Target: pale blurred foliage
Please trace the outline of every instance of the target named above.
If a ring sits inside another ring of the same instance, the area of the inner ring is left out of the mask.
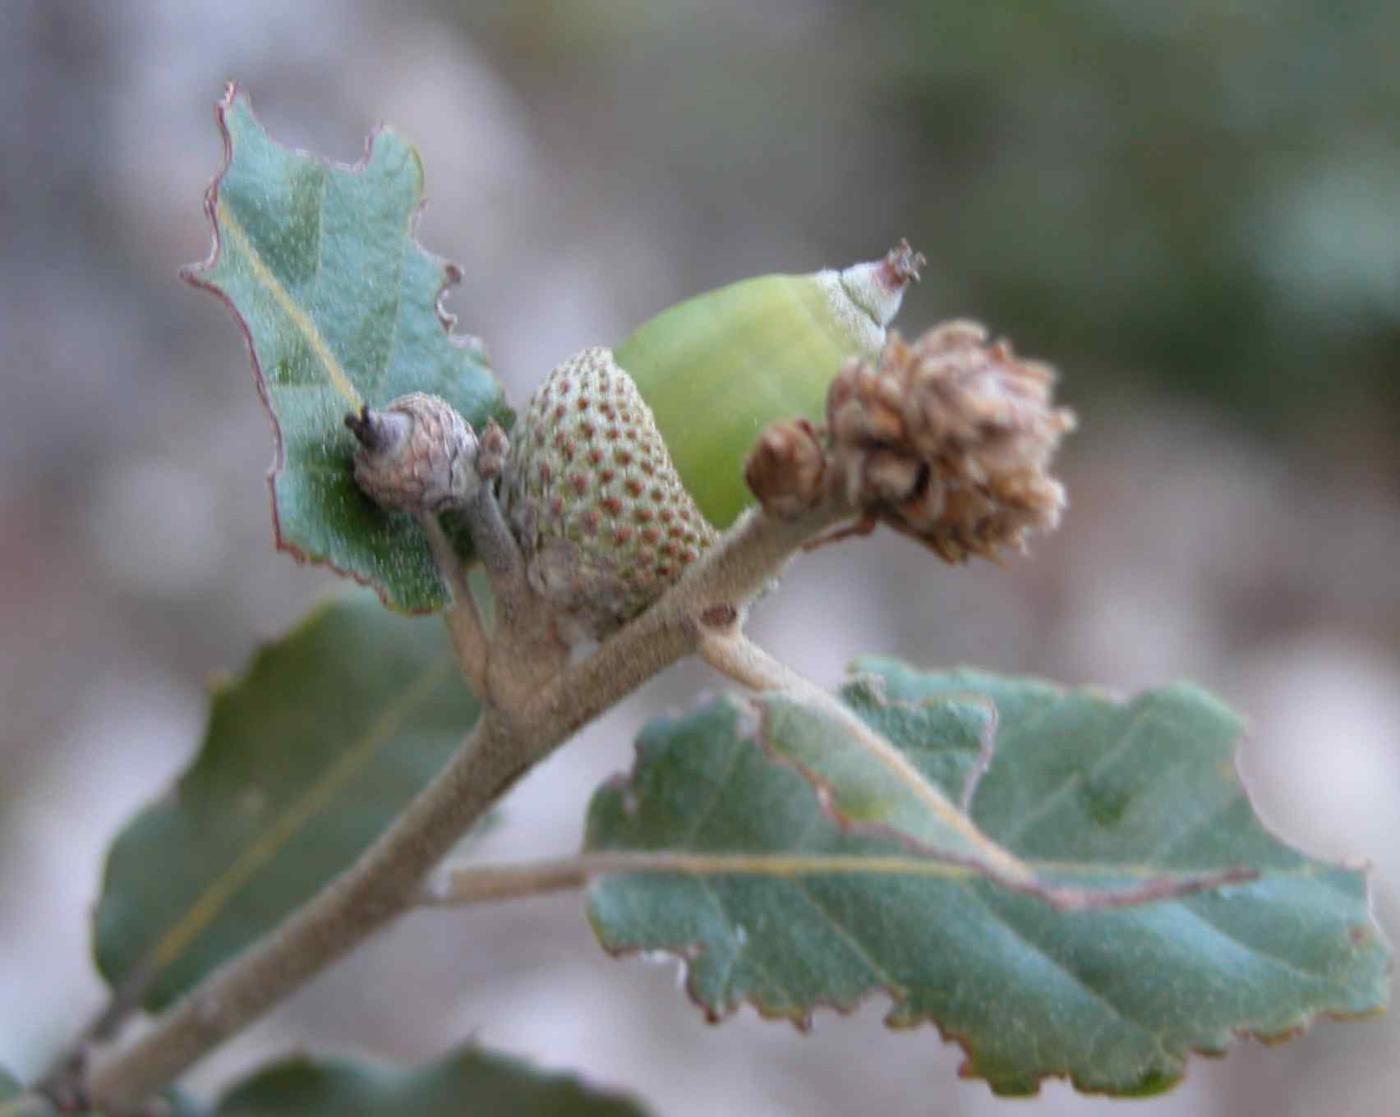
[[[103,1000],[85,948],[105,842],[188,761],[201,728],[204,676],[239,663],[333,581],[272,552],[263,481],[271,445],[236,327],[215,301],[178,285],[175,269],[208,249],[199,198],[220,156],[210,110],[225,77],[238,76],[278,138],[351,160],[369,126],[383,118],[420,143],[429,173],[424,242],[465,266],[454,308],[488,343],[516,400],[564,353],[604,341],[683,294],[754,272],[844,263],[906,234],[935,261],[904,322],[972,312],[1065,368],[1065,392],[1085,418],[1065,466],[1073,502],[1063,530],[1026,560],[954,571],[889,536],[812,555],[756,614],[757,636],[825,683],[859,650],[893,651],[930,665],[964,661],[1129,689],[1184,676],[1207,683],[1250,716],[1242,763],[1267,818],[1315,854],[1373,860],[1382,920],[1400,915],[1400,516],[1393,400],[1400,279],[1394,89],[1356,101],[1388,68],[1365,55],[1395,10],[1381,0],[1332,19],[1325,3],[1277,16],[1273,5],[1054,5],[998,23],[995,5],[765,3],[398,3],[7,0],[0,52],[0,326],[6,393],[0,424],[0,1060],[31,1073]],[[674,968],[601,956],[574,895],[481,911],[413,916],[198,1068],[202,1091],[288,1044],[420,1059],[468,1037],[636,1090],[662,1114],[1004,1113],[1010,1105],[954,1075],[960,1056],[928,1030],[886,1034],[877,1002],[846,1019],[824,1015],[806,1038],[747,1013],[712,1029],[675,989]],[[1271,1050],[1243,1041],[1226,1062],[1198,1062],[1176,1093],[1132,1107],[1142,1114],[1374,1114],[1392,1110],[1400,1079],[1400,1027],[1320,1024],[1307,1039]],[[688,665],[657,681],[525,781],[482,852],[510,856],[571,849],[589,788],[629,762],[631,735],[651,711],[688,702],[714,679]],[[1122,123],[1078,81],[1125,42],[1231,61],[1219,109],[1179,71],[1132,87],[1129,104],[1175,129],[1193,103],[1217,145],[1160,155],[1210,179],[1205,196],[1176,196],[1156,165],[1118,167]],[[1052,1083],[1034,1113],[1107,1113],[1112,1105]],[[1101,149],[1130,201],[1101,207],[1087,157]],[[1025,44],[1025,57],[972,48],[989,20]],[[1251,264],[1249,298],[1210,252],[1218,240]],[[1202,283],[1156,297],[1153,276],[1177,271],[1203,264]],[[1297,62],[1284,93],[1257,83],[1273,57]],[[1102,233],[1106,279],[1072,249]],[[1057,120],[1080,147],[1052,150],[1043,128]],[[1205,217],[1218,210],[1240,217],[1227,238]],[[1229,143],[1234,128],[1259,146],[1258,162]],[[1062,223],[1045,198],[1069,198]]]

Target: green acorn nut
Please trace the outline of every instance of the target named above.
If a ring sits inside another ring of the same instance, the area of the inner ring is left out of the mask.
[[[745,280],[677,304],[644,324],[614,349],[587,348],[556,367],[536,392],[515,430],[502,487],[507,515],[525,553],[533,586],[574,621],[574,638],[600,638],[643,610],[755,499],[744,481],[744,462],[760,431],[774,420],[792,417],[823,418],[828,387],[849,358],[874,358],[885,342],[886,328],[923,259],[903,242],[880,260],[807,275],[772,275]]]
[[[741,281],[681,302],[646,322],[614,349],[617,363],[629,373],[649,407],[685,486],[708,519],[718,528],[728,527],[753,500],[743,478],[743,463],[759,432],[774,420],[803,417],[819,423],[824,417],[827,388],[850,357],[874,358],[885,343],[887,326],[896,315],[909,282],[917,278],[924,259],[903,240],[880,260],[804,275],[769,275]]]

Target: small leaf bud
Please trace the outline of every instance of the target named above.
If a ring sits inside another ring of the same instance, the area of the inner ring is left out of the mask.
[[[813,507],[822,499],[826,464],[824,447],[817,430],[809,420],[800,418],[771,423],[760,435],[746,463],[745,480],[767,515],[779,518],[792,518]]]
[[[479,438],[475,465],[477,473],[483,480],[493,480],[503,472],[509,454],[510,444],[504,429],[494,419],[489,419],[485,428]]]
[[[361,489],[383,508],[419,516],[433,514],[463,503],[479,482],[474,468],[478,442],[469,424],[445,401],[433,395],[415,393],[398,398],[379,411],[364,406],[358,415],[347,415],[345,422],[361,445],[354,458],[354,476]]]

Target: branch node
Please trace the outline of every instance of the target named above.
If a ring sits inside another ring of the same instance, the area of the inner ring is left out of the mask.
[[[469,741],[353,866],[287,918],[278,928],[210,974],[182,1000],[164,1011],[132,1045],[100,1057],[86,1077],[89,1096],[108,1111],[130,1111],[220,1042],[285,998],[313,975],[378,930],[390,918],[422,901],[422,882],[455,841],[523,775],[576,730],[664,668],[697,649],[707,629],[695,620],[717,604],[738,613],[810,537],[831,526],[841,510],[823,506],[794,521],[781,521],[750,510],[656,603],[600,646],[592,656],[561,670],[563,649],[546,641],[547,633],[528,629],[524,640],[505,615],[499,631],[515,634],[492,650],[490,666],[512,689],[494,691]],[[521,562],[487,485],[466,510],[482,557],[488,546],[480,524],[498,524],[507,572],[501,589],[516,587],[528,595]],[[520,885],[518,873],[499,878],[477,873],[472,888],[478,894],[506,895],[517,888],[571,887],[583,877],[572,860]],[[526,626],[550,619],[526,596]],[[199,1006],[220,1005],[217,1018],[204,1022]]]
[[[738,611],[732,604],[722,603],[709,606],[700,613],[699,620],[703,627],[718,630],[726,630],[731,628],[738,622]]]
[[[823,483],[827,468],[827,456],[823,438],[814,425],[804,417],[773,422],[761,432],[745,464],[745,481],[768,515],[783,519],[793,519],[814,507],[823,499]]]

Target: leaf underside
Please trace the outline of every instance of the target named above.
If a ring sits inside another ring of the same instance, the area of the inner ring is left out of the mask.
[[[976,673],[923,674],[890,660],[870,660],[843,693],[843,699],[953,802],[970,790],[969,812],[980,833],[1024,862],[1044,884],[1111,893],[1140,880],[1250,870],[1253,881],[1126,907],[1059,912],[1037,897],[999,885],[975,865],[930,855],[906,800],[870,778],[847,782],[853,749],[792,698],[718,699],[687,716],[654,722],[643,732],[631,777],[599,789],[590,807],[586,849],[686,852],[686,869],[601,877],[590,889],[589,915],[602,944],[612,952],[667,950],[686,960],[689,996],[715,1021],[744,1004],[805,1026],[820,1006],[848,1011],[876,992],[889,995],[891,1027],[931,1022],[967,1051],[962,1074],[985,1079],[998,1094],[1030,1094],[1048,1076],[1067,1076],[1079,1090],[1124,1095],[1155,1094],[1178,1081],[1190,1052],[1222,1053],[1235,1034],[1287,1038],[1320,1014],[1360,1016],[1385,1007],[1389,951],[1370,913],[1363,873],[1306,858],[1271,835],[1255,817],[1234,767],[1235,716],[1197,689],[1174,685],[1120,704],[1095,693]]]
[[[270,478],[277,544],[299,558],[326,565],[374,588],[389,606],[417,613],[442,608],[447,599],[421,531],[406,516],[384,513],[359,491],[352,477],[353,437],[343,424],[346,414],[416,390],[436,394],[454,405],[477,430],[492,416],[508,422],[500,388],[478,343],[450,335],[451,320],[439,309],[441,295],[458,278],[455,267],[421,249],[412,233],[422,202],[422,169],[416,149],[389,129],[375,132],[359,165],[340,166],[274,143],[254,117],[246,95],[232,85],[216,112],[226,146],[226,162],[205,200],[216,238],[210,260],[186,272],[187,279],[220,295],[234,311],[247,337],[258,386],[273,422],[277,448]]]
[[[644,1110],[630,1100],[587,1087],[571,1076],[544,1073],[521,1061],[468,1048],[413,1069],[388,1068],[342,1059],[322,1059],[299,1056],[269,1067],[225,1095],[217,1110],[218,1117],[340,1117],[349,1113],[366,1117],[459,1117],[463,1114],[509,1114],[513,1117],[643,1117]]]
[[[267,930],[354,861],[444,765],[480,711],[475,699],[463,684],[441,625],[394,615],[358,590],[322,605],[285,638],[260,650],[244,676],[215,690],[202,748],[173,791],[141,812],[118,836],[109,855],[94,930],[98,968],[116,990],[140,989],[145,1008],[158,1010]]]

